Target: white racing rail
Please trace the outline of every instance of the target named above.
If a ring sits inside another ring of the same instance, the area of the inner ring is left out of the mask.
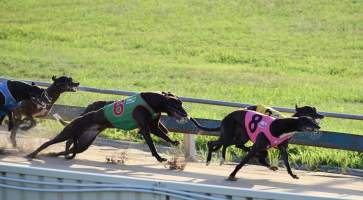
[[[217,186],[201,184],[168,182],[121,176],[117,176],[80,172],[61,170],[49,169],[4,163],[0,163],[0,200],[23,200],[28,199],[35,200],[56,199],[61,200],[65,199],[70,200],[74,199],[85,200],[107,200],[119,199],[132,200],[192,200],[217,200],[221,199],[242,200],[253,200],[255,199],[262,200],[331,200],[337,198],[320,197],[287,193],[279,193],[253,190],[251,189],[241,189],[222,186]]]
[[[243,108],[254,105],[255,104],[242,103],[234,102],[230,102],[218,100],[213,100],[196,98],[184,97],[180,97],[180,99],[184,102],[185,102],[210,105],[221,106],[241,108]],[[109,94],[116,95],[129,96],[139,93],[137,92],[125,91],[119,90],[105,89],[93,88],[95,87],[80,86],[79,89],[81,91],[103,94]],[[351,114],[340,113],[328,112],[318,112],[326,117],[338,118],[356,120],[363,120],[363,115]],[[281,112],[295,113],[295,109],[274,106],[271,108],[273,108]],[[40,86],[44,87],[48,87],[52,83],[34,81],[28,80],[20,80],[29,83],[34,83]],[[4,80],[15,80],[17,79],[13,79],[4,77],[0,77],[0,82]]]

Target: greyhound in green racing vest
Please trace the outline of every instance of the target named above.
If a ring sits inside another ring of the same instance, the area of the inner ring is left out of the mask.
[[[150,135],[151,133],[174,145],[178,145],[179,141],[173,141],[167,136],[168,130],[160,121],[161,113],[166,113],[170,116],[174,116],[178,120],[185,120],[188,116],[182,105],[182,101],[176,96],[170,93],[164,93],[143,92],[119,101],[110,102],[104,101],[95,102],[87,107],[86,111],[82,115],[66,125],[64,129],[54,138],[42,145],[32,153],[27,156],[34,159],[38,153],[49,146],[56,143],[67,141],[65,151],[50,154],[54,156],[65,156],[66,160],[74,158],[76,154],[85,151],[92,143],[100,132],[108,128],[117,128],[125,130],[130,130],[138,128],[140,133],[146,141],[153,156],[160,162],[166,161],[166,159],[161,157],[157,152]]]

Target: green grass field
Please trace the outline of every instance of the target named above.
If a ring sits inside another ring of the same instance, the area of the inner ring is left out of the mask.
[[[171,91],[181,96],[288,107],[296,105],[314,105],[321,111],[362,114],[363,108],[363,2],[354,0],[289,1],[285,0],[229,1],[198,1],[194,0],[148,1],[94,1],[88,0],[66,1],[55,0],[51,1],[39,0],[6,1],[0,0],[0,64],[1,76],[22,79],[49,81],[52,75],[69,75],[87,86],[134,91]],[[291,162],[313,166],[322,165],[363,168],[363,155],[357,153],[309,147],[291,146]],[[337,131],[363,135],[363,122],[340,119],[325,119],[322,124],[323,130]],[[220,119],[234,108],[187,104],[188,111],[192,116],[216,119]],[[79,92],[62,96],[58,103],[74,105],[86,105],[94,100],[118,98],[112,96]],[[104,135],[124,139],[135,139],[135,133],[122,134],[118,131],[108,131]],[[198,137],[198,147],[202,153],[205,149],[205,141],[212,138]],[[237,150],[231,149],[229,157],[234,158]],[[61,127],[52,125],[56,131]]]

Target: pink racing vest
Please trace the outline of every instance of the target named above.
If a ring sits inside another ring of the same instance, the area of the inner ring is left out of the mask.
[[[276,137],[271,134],[270,129],[271,124],[276,118],[253,111],[247,111],[245,115],[245,127],[249,136],[250,140],[254,143],[256,142],[256,137],[257,139],[258,134],[262,132],[270,142],[270,146],[268,147],[275,147],[282,143],[292,137],[290,136],[292,135],[285,135],[281,137]]]

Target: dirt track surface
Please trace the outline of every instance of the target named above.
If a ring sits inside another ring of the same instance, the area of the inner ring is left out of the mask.
[[[353,199],[363,199],[363,177],[359,177],[321,172],[313,172],[292,170],[301,178],[297,180],[290,177],[283,167],[274,173],[264,167],[252,165],[248,165],[241,169],[237,176],[239,180],[235,182],[226,181],[225,179],[234,168],[234,165],[227,165],[219,166],[219,163],[213,163],[208,167],[203,163],[188,163],[184,171],[169,170],[162,164],[157,162],[151,155],[146,145],[124,145],[117,148],[104,145],[94,145],[85,152],[79,155],[73,160],[66,160],[62,157],[57,158],[46,156],[46,152],[54,152],[64,149],[64,144],[53,145],[39,155],[37,159],[30,161],[24,158],[25,155],[39,146],[46,139],[40,139],[28,138],[19,140],[19,149],[10,148],[7,140],[8,134],[0,134],[0,146],[4,150],[0,156],[0,162],[13,163],[47,168],[99,173],[113,175],[120,175],[153,179],[166,180],[170,180],[180,182],[188,182],[227,186],[263,190],[267,191],[286,192]],[[117,157],[126,151],[127,156],[126,164],[112,164],[106,162],[106,157]],[[163,155],[167,158],[171,158],[171,155]]]

